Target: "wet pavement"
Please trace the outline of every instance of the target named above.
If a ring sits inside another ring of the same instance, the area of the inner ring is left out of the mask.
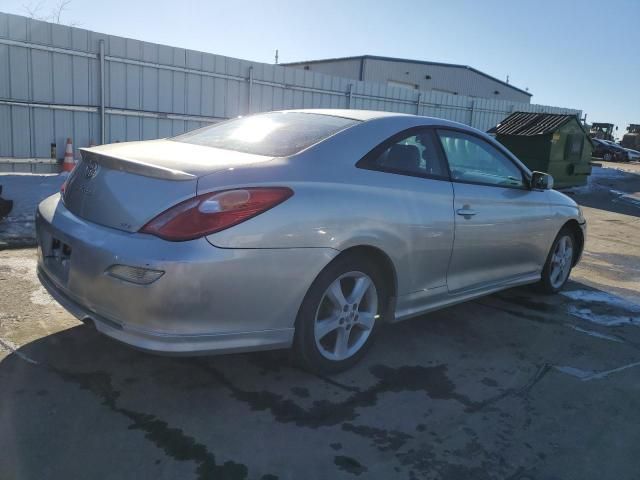
[[[640,415],[640,212],[615,203],[607,188],[631,193],[640,186],[639,176],[628,174],[574,194],[584,206],[590,226],[586,254],[563,295],[542,296],[527,288],[513,289],[382,329],[373,348],[358,366],[332,378],[310,374],[293,365],[286,351],[194,358],[169,358],[140,353],[105,337],[72,318],[45,293],[35,279],[35,250],[0,251],[0,479],[136,478],[173,479],[522,479],[636,479],[640,470],[638,450]]]

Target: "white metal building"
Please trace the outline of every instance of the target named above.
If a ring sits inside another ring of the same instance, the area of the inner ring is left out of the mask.
[[[24,159],[63,158],[67,138],[71,136],[75,149],[93,144],[168,137],[231,117],[264,111],[298,108],[347,108],[391,111],[444,118],[487,130],[515,111],[572,114],[582,114],[579,110],[530,103],[526,91],[516,100],[506,94],[514,88],[479,73],[477,81],[469,82],[468,72],[461,77],[459,88],[453,72],[463,69],[449,68],[448,78],[437,73],[436,64],[394,63],[401,71],[414,73],[403,80],[387,73],[376,74],[385,81],[359,81],[361,64],[368,78],[378,67],[373,58],[343,63],[356,65],[355,73],[343,70],[330,75],[318,71],[267,64],[99,33],[0,12],[0,170],[3,157]],[[396,88],[385,83],[391,81],[418,84],[419,75],[440,79],[437,85],[420,84],[420,89]],[[484,91],[479,90],[469,96],[463,93],[488,81],[491,89],[501,92],[484,99]],[[454,85],[458,95],[445,92]],[[427,73],[419,73],[418,68],[429,68]]]
[[[526,103],[530,103],[532,94],[471,67],[463,65],[366,55],[363,56],[348,57],[281,64],[287,66],[364,81],[385,83],[389,86],[482,98],[491,98]]]

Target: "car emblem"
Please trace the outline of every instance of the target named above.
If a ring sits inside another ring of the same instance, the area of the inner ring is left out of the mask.
[[[85,178],[90,179],[94,178],[98,172],[99,166],[96,161],[92,161],[87,164],[85,172]]]

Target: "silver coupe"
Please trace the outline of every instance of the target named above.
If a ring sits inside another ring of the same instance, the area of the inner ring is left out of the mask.
[[[332,373],[350,367],[366,352],[381,324],[395,322],[517,285],[537,283],[540,289],[553,294],[563,287],[584,246],[586,226],[582,212],[573,200],[552,189],[553,179],[544,173],[530,171],[514,155],[486,134],[464,125],[440,119],[394,113],[351,110],[298,110],[265,113],[233,119],[168,139],[112,144],[82,150],[82,160],[68,177],[62,192],[43,201],[36,210],[40,281],[65,308],[106,335],[140,349],[173,354],[203,354],[292,347],[300,361],[309,368]]]

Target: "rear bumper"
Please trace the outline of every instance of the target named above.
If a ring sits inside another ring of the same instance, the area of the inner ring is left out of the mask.
[[[56,195],[42,202],[36,213],[36,226],[39,249],[38,274],[42,284],[62,306],[83,321],[92,320],[99,332],[140,349],[169,354],[194,354],[217,353],[287,347],[292,343],[296,315],[306,291],[319,272],[338,252],[331,249],[220,249],[201,239],[185,242],[168,242],[149,235],[123,232],[84,221],[67,210]],[[164,275],[150,285],[140,285],[109,276],[106,271],[114,263],[165,271]],[[50,251],[53,238],[71,247],[71,254],[63,274],[50,263]]]
[[[112,338],[141,350],[170,355],[189,355],[238,352],[290,347],[292,338],[292,329],[284,329],[228,333],[191,335],[187,334],[170,334],[142,329],[123,322],[115,322],[87,309],[83,306],[70,298],[64,291],[42,268],[38,268],[38,277],[41,283],[54,299],[73,315],[85,323],[91,322],[98,331]]]

